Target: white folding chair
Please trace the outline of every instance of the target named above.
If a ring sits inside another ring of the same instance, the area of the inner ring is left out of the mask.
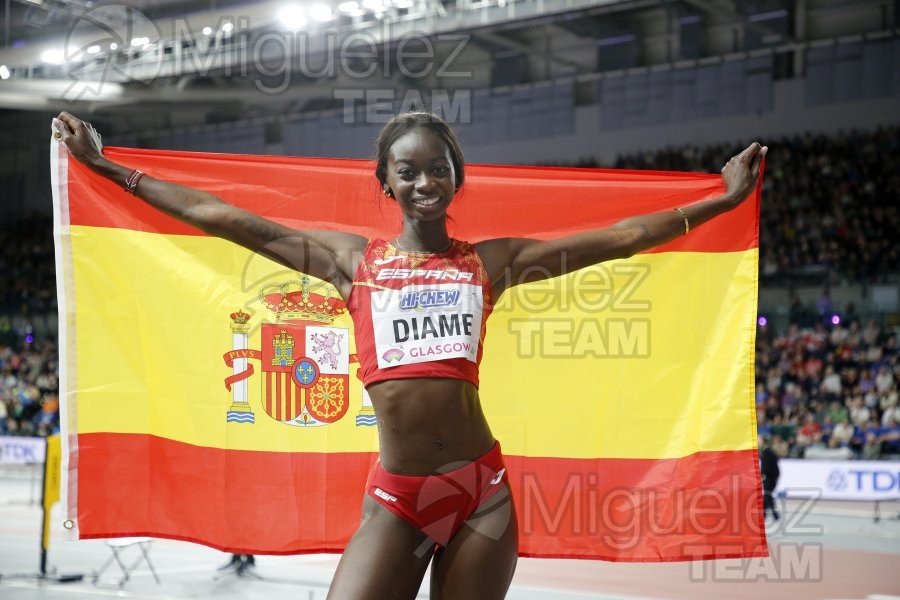
[[[148,537],[134,537],[130,538],[119,538],[104,540],[111,552],[111,556],[107,560],[93,575],[93,585],[99,585],[101,577],[113,564],[117,564],[122,572],[122,576],[117,585],[121,588],[129,580],[131,575],[143,561],[146,564],[157,583],[161,583],[159,578],[152,564],[149,553],[153,539]],[[126,554],[135,554],[136,551],[137,556],[132,562],[127,561]],[[133,547],[135,551],[129,551]]]

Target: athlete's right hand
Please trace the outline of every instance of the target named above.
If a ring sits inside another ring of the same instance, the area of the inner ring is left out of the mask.
[[[53,119],[51,128],[53,137],[58,141],[65,145],[72,157],[88,166],[95,166],[102,157],[102,143],[100,134],[88,123],[81,120],[66,112],[61,112],[59,116]]]

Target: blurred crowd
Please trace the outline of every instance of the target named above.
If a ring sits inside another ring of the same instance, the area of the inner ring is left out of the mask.
[[[51,220],[44,219],[23,219],[11,227],[0,228],[0,434],[17,435],[46,435],[59,427],[59,416],[57,347],[55,341],[35,338],[28,323],[31,316],[56,312],[56,289]]]
[[[852,132],[827,136],[811,134],[765,141],[769,148],[765,173],[760,236],[760,272],[762,283],[833,282],[878,282],[897,279],[900,274],[900,128],[892,127],[864,133]],[[717,172],[740,147],[728,144],[699,147],[689,146],[618,157],[615,168]],[[588,160],[582,166],[591,166]]]
[[[46,436],[59,429],[58,364],[57,344],[47,341],[29,344],[23,348],[16,350],[11,347],[0,345],[0,435],[35,435]]]
[[[811,135],[765,141],[770,146],[761,217],[760,270],[764,284],[839,281],[861,284],[900,279],[900,128],[885,128],[873,132],[840,134],[828,137]],[[829,320],[833,311],[827,291],[815,304],[805,305],[795,293],[789,309],[791,326],[781,333],[761,324],[756,354],[756,395],[758,428],[779,456],[801,457],[809,448],[846,449],[855,456],[869,458],[900,454],[900,409],[898,399],[897,331],[873,321],[862,322],[852,305],[845,310],[839,323]],[[59,426],[57,346],[52,339],[37,339],[28,332],[28,316],[56,312],[56,293],[50,220],[27,220],[0,230],[0,434],[45,435]],[[720,145],[701,148],[685,147],[619,157],[615,166],[621,168],[716,172],[735,151],[733,146]],[[9,324],[16,318],[25,323],[25,330],[17,330]],[[577,166],[598,166],[589,160]]]
[[[762,326],[757,340],[756,357],[756,407],[759,433],[771,439],[772,448],[779,457],[803,457],[810,448],[844,449],[854,457],[871,459],[900,454],[900,407],[898,403],[898,382],[900,378],[897,330],[879,326],[873,319],[862,325],[859,320],[850,319],[827,327],[824,321],[803,329],[794,322],[787,331],[777,334]]]

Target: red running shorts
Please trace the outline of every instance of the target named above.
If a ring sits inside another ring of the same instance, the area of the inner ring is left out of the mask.
[[[367,484],[367,493],[386,508],[425,534],[441,546],[446,546],[475,511],[496,494],[507,489],[508,476],[504,464],[499,442],[495,442],[493,448],[483,456],[447,472],[426,476],[411,476],[391,474],[384,470],[379,461],[375,466]]]

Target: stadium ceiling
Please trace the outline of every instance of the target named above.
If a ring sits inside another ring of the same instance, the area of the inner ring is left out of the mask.
[[[683,0],[684,4],[696,8],[713,17],[729,22],[741,23],[750,29],[764,35],[780,35],[786,43],[795,41],[793,37],[768,26],[762,21],[757,21],[751,13],[740,10],[736,3],[729,1],[701,0]],[[790,8],[790,2],[774,10],[770,14]],[[767,14],[759,11],[756,15]]]
[[[141,107],[163,110],[171,103],[251,107],[263,112],[304,110],[329,104],[338,89],[402,90],[464,87],[477,89],[566,77],[589,79],[605,71],[700,60],[732,53],[804,44],[822,37],[855,34],[880,27],[868,24],[879,13],[886,20],[882,0],[318,0],[285,4],[291,0],[5,0],[2,25],[4,45],[0,53],[0,108],[99,110]],[[815,18],[826,24],[819,28],[806,26]],[[453,73],[469,73],[454,80]]]

